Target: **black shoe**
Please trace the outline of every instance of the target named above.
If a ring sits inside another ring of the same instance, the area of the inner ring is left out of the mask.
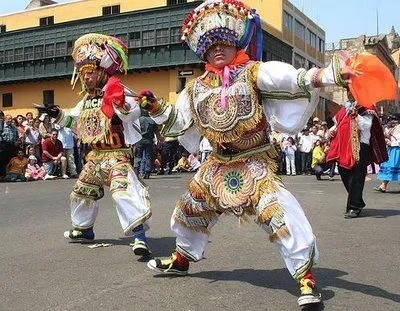
[[[152,269],[152,270],[166,274],[176,275],[180,276],[184,276],[188,274],[188,267],[184,267],[177,264],[176,259],[176,255],[174,252],[169,258],[161,259],[158,258],[150,260],[147,264],[148,268]]]
[[[352,209],[348,210],[344,215],[344,218],[347,219],[360,217],[359,216],[361,212],[361,209],[356,210]]]
[[[147,243],[137,238],[135,238],[134,242],[129,245],[132,246],[132,249],[135,255],[140,256],[149,256],[151,253],[151,251],[148,246]]]
[[[162,170],[158,172],[157,175],[164,175],[165,174],[164,170]]]
[[[64,237],[73,240],[77,241],[94,240],[94,235],[93,228],[88,228],[90,229],[80,230],[74,230],[76,229],[65,231],[64,233]]]
[[[310,282],[306,279],[300,281],[300,288],[301,294],[299,298],[298,299],[298,305],[301,307],[311,305],[320,304],[322,299],[321,300],[321,295],[317,289],[317,287]]]

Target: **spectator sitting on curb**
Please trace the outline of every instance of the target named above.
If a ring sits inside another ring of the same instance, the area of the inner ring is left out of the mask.
[[[28,161],[24,156],[24,151],[22,150],[18,150],[17,156],[13,157],[10,161],[7,166],[7,173],[4,179],[4,181],[12,181],[10,182],[19,181],[26,181],[25,174],[25,170],[27,166],[28,162]]]
[[[42,160],[44,168],[46,172],[44,179],[53,179],[57,177],[53,175],[57,165],[61,165],[62,178],[66,179],[70,178],[66,174],[66,167],[67,161],[63,154],[63,146],[60,140],[57,139],[58,135],[58,129],[52,129],[50,137],[45,139],[42,145],[43,151],[42,156]]]
[[[37,180],[43,180],[46,173],[43,167],[38,165],[37,163],[37,159],[34,155],[30,155],[28,158],[28,164],[26,169],[25,176],[28,181]]]
[[[189,163],[188,156],[187,152],[183,153],[177,164],[173,169],[173,171],[182,172],[187,172],[191,171],[191,167]]]
[[[316,145],[312,153],[312,169],[314,170],[317,180],[321,180],[321,177],[325,171],[331,167],[332,166],[327,163],[326,162],[326,156],[329,149],[329,146],[327,145],[327,141],[323,139],[316,141]],[[334,170],[332,169],[331,168],[329,176],[329,180],[333,180]]]

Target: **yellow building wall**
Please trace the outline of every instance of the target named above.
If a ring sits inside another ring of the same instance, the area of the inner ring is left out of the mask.
[[[64,3],[18,12],[4,16],[0,16],[0,24],[7,26],[7,31],[22,29],[39,26],[39,19],[43,17],[54,16],[54,22],[59,23],[94,17],[102,15],[102,7],[108,6],[119,5],[121,13],[132,11],[141,10],[150,8],[166,6],[167,0],[82,0],[76,2]],[[188,2],[192,2],[195,0],[188,0]]]
[[[32,82],[4,85],[0,86],[0,102],[3,93],[12,93],[13,99],[13,106],[8,108],[2,108],[2,102],[0,108],[6,114],[10,114],[13,116],[20,114],[25,115],[27,111],[36,112],[32,105],[34,103],[43,104],[43,90],[54,90],[54,98],[55,104],[63,108],[68,109],[73,108],[82,97],[79,93],[80,91],[80,84],[78,83],[76,88],[72,91],[69,79],[61,79],[59,80]],[[172,69],[167,71],[155,71],[144,73],[136,73],[120,76],[122,82],[132,90],[137,92],[143,89],[148,89],[153,91],[156,96],[164,98],[171,103],[175,103],[178,96],[176,92],[178,73],[178,69]],[[194,78],[201,74],[200,69],[188,69],[193,71],[193,76],[187,76],[187,80]]]
[[[41,17],[54,16],[54,22],[59,23],[94,17],[102,15],[102,8],[106,6],[119,5],[121,13],[158,7],[166,6],[167,0],[83,0],[75,2],[64,3],[18,12],[0,17],[0,25],[6,25],[8,31],[35,27],[39,26],[39,21]],[[250,6],[257,10],[263,20],[273,27],[281,31],[282,29],[282,0],[243,0]],[[189,3],[195,0],[188,0]]]
[[[262,20],[269,24],[280,32],[282,32],[283,4],[283,0],[242,0],[251,7],[256,9]]]

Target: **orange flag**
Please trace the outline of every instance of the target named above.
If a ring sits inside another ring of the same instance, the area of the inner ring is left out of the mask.
[[[398,87],[395,78],[389,69],[377,56],[367,53],[357,53],[354,58],[348,59],[346,62],[347,65],[363,73],[359,76],[352,76],[351,78],[350,90],[358,103],[362,106],[369,108],[380,101],[385,100],[395,100],[397,97],[397,89]]]

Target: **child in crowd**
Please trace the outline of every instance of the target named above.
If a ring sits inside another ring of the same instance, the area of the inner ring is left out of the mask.
[[[43,180],[46,173],[43,167],[42,167],[37,164],[37,159],[34,155],[30,155],[28,159],[28,164],[26,169],[25,176],[28,181],[37,180]]]
[[[17,156],[13,157],[8,164],[6,170],[6,175],[4,179],[6,181],[12,181],[10,182],[19,181],[26,181],[25,174],[25,170],[27,166],[28,162],[28,161],[24,156],[24,152],[23,150],[19,150]]]
[[[189,163],[188,156],[188,154],[187,153],[183,153],[177,164],[173,169],[173,171],[182,172],[187,172],[191,171],[191,167]]]
[[[286,141],[285,143],[284,141],[284,149],[286,161],[286,174],[289,175],[296,175],[295,158],[295,152],[297,149],[293,138],[292,137],[288,137]]]

